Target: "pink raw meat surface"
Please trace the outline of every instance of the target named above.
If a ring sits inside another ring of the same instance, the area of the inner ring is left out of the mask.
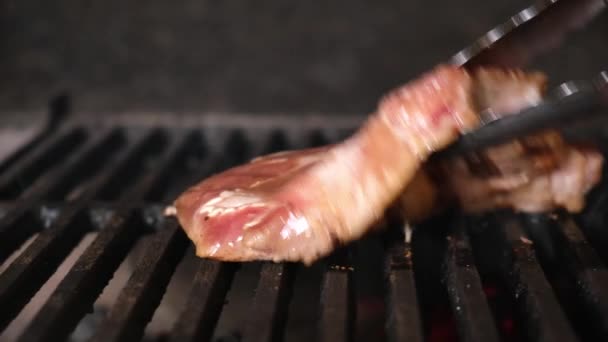
[[[453,66],[438,66],[433,70],[389,93],[380,102],[376,110],[355,134],[341,143],[320,148],[283,152],[261,157],[207,178],[185,191],[174,203],[175,213],[184,230],[195,245],[197,256],[229,261],[271,260],[276,261],[298,261],[308,265],[332,252],[336,247],[360,238],[379,224],[388,208],[395,205],[408,213],[421,218],[429,215],[439,199],[438,193],[452,190],[463,191],[448,170],[440,182],[427,176],[422,166],[433,152],[446,146],[463,132],[478,126],[478,112],[492,106],[507,111],[535,104],[541,99],[545,79],[540,74],[498,69],[484,69],[471,73]],[[458,165],[457,159],[439,166]],[[595,174],[583,168],[579,172]],[[477,176],[466,173],[472,181]],[[528,157],[519,154],[521,160]]]

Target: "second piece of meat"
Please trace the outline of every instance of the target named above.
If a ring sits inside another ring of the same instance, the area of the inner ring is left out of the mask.
[[[440,162],[442,180],[439,185],[455,198],[462,209],[470,213],[477,213],[498,208],[508,208],[526,212],[545,212],[557,209],[565,209],[571,212],[578,212],[583,209],[587,192],[599,182],[601,176],[603,157],[600,152],[591,147],[578,146],[567,143],[558,131],[549,130],[475,153],[468,156]],[[497,116],[515,112],[525,106],[495,100],[504,96],[504,92],[500,94],[501,75],[487,70],[479,74],[485,84],[496,84],[493,91],[478,97],[480,106],[492,108]],[[544,78],[539,77],[537,82],[538,94],[544,93],[545,85]]]

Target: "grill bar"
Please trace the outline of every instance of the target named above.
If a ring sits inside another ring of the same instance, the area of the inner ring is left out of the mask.
[[[319,324],[320,338],[321,341],[349,341],[352,337],[352,329],[353,313],[354,307],[351,300],[352,282],[351,275],[352,269],[349,256],[347,251],[339,251],[328,260],[329,264],[323,278],[321,294],[321,312]]]
[[[219,262],[208,260],[202,260],[193,281],[193,285],[190,293],[188,297],[187,306],[184,311],[179,317],[173,330],[170,341],[175,342],[204,341],[209,340],[213,333],[213,330],[218,319],[228,291],[236,270],[236,264]]]
[[[250,316],[244,332],[243,341],[251,342],[274,341],[282,334],[286,319],[286,315],[288,307],[288,301],[291,290],[292,270],[292,265],[282,264],[273,264],[267,263],[263,265]]]
[[[79,145],[65,146],[72,141],[77,142],[83,140],[84,134],[84,129],[76,129],[74,130],[57,130],[48,137],[44,143],[36,146],[33,151],[16,160],[14,164],[10,165],[7,170],[0,175],[0,188],[5,192],[14,187],[17,179],[26,175],[35,178],[36,174],[46,167],[53,166],[49,156],[56,156],[59,154],[54,152],[67,149],[71,151]]]
[[[483,342],[500,341],[493,317],[482,287],[481,280],[476,268],[469,241],[461,226],[456,231],[449,240],[445,266],[446,274],[446,284],[452,308],[458,324],[459,332],[462,341],[476,341]]]
[[[35,133],[30,136],[30,140],[26,141],[20,146],[15,149],[0,162],[0,176],[6,172],[17,163],[21,163],[25,160],[24,156],[29,156],[41,145],[53,140],[56,135],[63,131],[60,129],[54,129],[48,126],[45,128],[38,128],[36,133]]]
[[[135,239],[132,235],[124,234],[125,226],[134,224],[132,217],[124,217],[120,215],[116,215],[79,258],[76,263],[61,282],[24,332],[18,341],[37,341],[64,340],[74,328],[80,319],[88,310],[92,310],[91,306],[96,297],[106,284],[115,269],[126,254]]]
[[[174,139],[159,159],[158,164],[133,187],[131,191],[122,196],[120,200],[121,208],[114,215],[91,244],[80,257],[36,316],[21,337],[19,341],[36,341],[59,340],[64,339],[73,329],[78,322],[93,303],[133,244],[142,231],[143,225],[135,220],[135,215],[131,208],[136,199],[142,198],[167,170],[170,166],[178,147]]]
[[[564,227],[564,232],[567,239],[569,248],[575,255],[571,258],[576,264],[577,269],[576,272],[578,280],[577,284],[580,286],[588,302],[593,303],[592,313],[597,322],[598,331],[601,336],[608,337],[608,270],[595,251],[591,247],[580,230],[571,218]]]
[[[116,155],[114,159],[109,161],[106,167],[106,171],[99,174],[91,180],[86,188],[78,197],[73,199],[73,204],[64,208],[52,226],[42,232],[10,266],[5,272],[0,275],[0,305],[3,309],[0,313],[0,328],[4,328],[35,292],[53,272],[85,233],[89,230],[83,227],[90,226],[83,217],[83,210],[94,196],[111,178],[116,176],[116,170],[122,165],[126,164],[138,155],[149,139],[142,139]]]
[[[585,318],[581,328],[589,338],[602,339],[608,336],[608,270],[597,254],[590,246],[579,228],[569,215],[563,215],[563,217],[536,216],[522,218],[534,239],[545,253],[555,255],[548,261],[553,264],[549,266],[557,271],[565,279],[572,290],[562,295],[567,298],[576,298],[576,314]],[[543,248],[543,241],[537,238],[541,232],[550,233],[555,237],[551,245],[552,253]]]
[[[108,342],[115,341],[134,341],[140,339],[147,323],[160,301],[172,275],[186,249],[188,241],[175,220],[170,220],[152,242],[146,247],[146,251],[137,265],[136,270],[130,278],[104,322],[100,325],[92,341]]]
[[[511,292],[519,306],[528,338],[534,341],[579,341],[564,313],[536,258],[535,253],[531,245],[525,242],[527,238],[520,225],[511,218],[503,217],[497,227],[504,227],[505,231],[504,239],[507,244],[507,249],[512,258],[510,267],[504,275]]]
[[[466,232],[460,224],[445,245],[446,230],[440,229],[414,237],[416,258],[412,259],[412,245],[392,237],[373,248],[362,241],[358,256],[366,260],[353,268],[348,249],[342,250],[317,265],[322,271],[307,280],[296,279],[296,265],[283,263],[262,263],[257,284],[242,272],[233,280],[239,264],[200,259],[197,272],[186,276],[190,292],[182,310],[168,339],[172,341],[208,340],[227,326],[231,335],[249,341],[310,340],[311,335],[329,341],[383,339],[381,328],[384,322],[388,341],[421,341],[453,334],[453,317],[461,341],[499,341],[500,337],[479,278],[496,281],[502,306],[494,307],[497,315],[507,312],[505,322],[510,322],[511,303],[518,307],[516,331],[535,341],[574,341],[586,338],[563,295],[574,295],[588,327],[602,340],[608,333],[608,272],[600,258],[571,219],[554,222],[545,217],[536,228],[550,232],[557,253],[565,256],[561,264],[569,282],[565,288],[548,268],[540,238],[532,235],[533,246],[522,240],[522,223],[529,234],[530,223],[515,220],[518,216],[496,217],[488,229],[497,239],[476,239],[473,229]],[[20,341],[64,340],[93,304],[138,238],[147,233],[154,233],[143,245],[144,253],[100,326],[95,326],[93,341],[133,341],[142,337],[170,282],[182,281],[175,274],[189,242],[174,218],[161,218],[158,203],[172,198],[186,186],[212,171],[220,171],[256,154],[273,152],[291,147],[293,137],[279,130],[259,132],[232,128],[210,133],[204,130],[112,126],[102,129],[94,127],[56,131],[5,166],[0,175],[0,195],[4,217],[0,219],[0,255],[16,250],[34,231],[41,233],[0,275],[0,331],[7,327],[87,232],[98,230],[98,235],[73,266],[21,336]],[[475,256],[484,255],[478,248],[481,243],[498,255],[493,260],[473,259],[471,243],[475,241]],[[296,317],[295,312],[314,297],[314,308]],[[45,224],[46,215],[38,211],[40,207],[58,214]],[[384,298],[385,317],[373,313]],[[216,135],[221,137],[205,145],[197,139]],[[427,229],[449,226],[432,222]],[[593,238],[594,248],[606,244]],[[294,283],[308,291],[293,291]],[[505,286],[512,298],[502,297]],[[232,302],[224,309],[228,292]],[[25,178],[25,191],[18,185]],[[384,270],[377,268],[384,257]],[[509,336],[511,330],[506,328],[500,331]],[[307,295],[312,285],[317,293]],[[369,262],[375,250],[376,262]],[[496,262],[493,269],[482,267]],[[253,305],[249,306],[254,286]],[[233,324],[243,319],[245,324]]]
[[[83,159],[94,154],[102,143],[110,139],[112,134],[107,132],[99,132],[89,139],[85,143],[78,151],[70,155],[64,164],[48,172],[44,178],[40,179],[27,188],[27,190],[19,197],[14,206],[0,222],[0,262],[2,262],[23,243],[28,236],[34,232],[33,229],[19,224],[28,210],[31,210],[45,194],[50,189],[55,185],[59,183],[68,175],[69,171],[79,166],[79,162]]]
[[[424,340],[418,299],[416,295],[416,287],[412,262],[411,245],[401,241],[396,243],[388,249],[386,256],[387,287],[388,291],[387,298],[387,335],[389,341],[409,341],[420,342]]]

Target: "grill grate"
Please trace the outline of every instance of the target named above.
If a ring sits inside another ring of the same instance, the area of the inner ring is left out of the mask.
[[[32,140],[32,144],[0,167],[0,265],[0,329],[7,340],[32,341],[83,340],[72,332],[78,327],[86,327],[85,340],[100,341],[166,340],[171,341],[231,340],[254,341],[360,341],[373,339],[392,341],[551,341],[604,340],[608,335],[608,272],[606,268],[608,235],[605,229],[606,185],[591,193],[588,212],[578,216],[520,216],[499,212],[480,218],[459,217],[449,214],[415,229],[411,243],[404,242],[398,222],[392,222],[387,233],[372,236],[343,249],[309,269],[297,264],[252,263],[248,265],[196,259],[189,242],[174,219],[163,218],[162,207],[195,180],[260,154],[286,149],[321,145],[347,135],[348,127],[320,129],[291,122],[288,127],[251,127],[151,124],[107,120],[104,125],[72,119]],[[19,322],[18,316],[87,233],[97,233],[28,322]],[[181,281],[186,284],[185,303],[176,310],[175,324],[161,335],[151,336],[146,329],[163,303],[170,284]],[[133,266],[124,285],[103,310],[95,303],[124,261]],[[187,275],[175,270],[187,259],[198,265]],[[100,315],[99,323],[90,325],[83,318],[92,313]],[[139,240],[143,244],[141,254],[134,259],[130,254]],[[240,281],[255,273],[251,281]]]

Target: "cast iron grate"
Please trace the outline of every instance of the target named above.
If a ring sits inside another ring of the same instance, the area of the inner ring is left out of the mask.
[[[110,120],[104,123],[73,119],[53,128],[6,162],[0,175],[0,332],[19,341],[137,341],[370,341],[550,341],[605,340],[608,336],[608,231],[605,227],[608,183],[592,192],[587,212],[576,217],[560,214],[545,216],[521,216],[501,212],[475,218],[447,214],[416,228],[410,243],[404,242],[400,222],[393,222],[386,233],[374,235],[337,251],[334,255],[309,268],[294,264],[253,263],[241,264],[195,259],[190,245],[175,221],[162,216],[163,206],[193,181],[262,153],[323,144],[347,135],[349,128],[320,128],[294,125],[265,128],[222,126],[149,124]],[[180,281],[187,285],[169,328],[157,334],[148,333],[150,322],[163,304],[172,283]],[[28,303],[36,296],[80,242],[87,234],[96,233],[26,322],[17,322]],[[133,266],[109,305],[101,306],[96,302],[130,254]],[[178,276],[181,263],[189,257],[196,267]],[[18,335],[11,336],[6,333],[19,323]],[[133,258],[131,253],[139,243],[139,254]]]

